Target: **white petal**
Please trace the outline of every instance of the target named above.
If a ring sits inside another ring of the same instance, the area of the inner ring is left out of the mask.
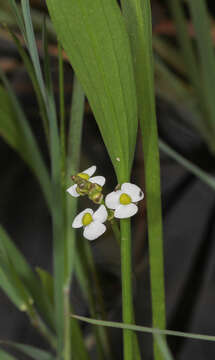
[[[108,194],[105,199],[105,203],[108,208],[112,209],[116,209],[120,204],[119,200],[120,196],[122,193],[122,191],[120,190],[116,190],[118,191],[114,191]]]
[[[91,213],[89,214],[93,215],[93,210],[89,208],[88,208],[84,210],[76,216],[72,224],[72,227],[75,228],[79,228],[83,226],[82,219],[85,213]]]
[[[96,239],[103,234],[106,230],[106,226],[103,224],[97,221],[93,221],[93,222],[85,227],[83,234],[84,237],[89,240],[94,240]]]
[[[102,223],[106,221],[107,220],[108,214],[106,209],[104,205],[100,205],[100,206],[95,212],[93,215],[93,219],[94,221],[98,221]]]
[[[96,170],[96,166],[94,165],[89,168],[81,172],[84,173],[90,176],[90,177],[94,174]]]
[[[143,199],[144,198],[144,194],[142,190],[137,185],[130,183],[123,183],[121,187],[121,190],[130,196],[133,202],[137,202]]]
[[[68,193],[74,197],[79,197],[80,196],[77,192],[76,190],[77,186],[77,184],[74,185],[70,187],[66,190]]]
[[[124,218],[128,218],[136,214],[138,210],[138,208],[135,204],[131,203],[132,204],[124,205],[120,205],[115,211],[114,216],[117,218],[123,219]]]
[[[105,177],[101,176],[94,176],[96,177],[92,177],[88,180],[92,183],[95,183],[101,186],[102,186],[104,185],[106,180]]]

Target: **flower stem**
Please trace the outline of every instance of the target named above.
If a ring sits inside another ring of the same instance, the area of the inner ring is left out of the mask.
[[[133,321],[133,311],[132,288],[132,284],[131,280],[132,276],[131,250],[131,234],[130,219],[124,219],[120,221],[121,237],[121,265],[122,287],[122,308],[123,322],[130,325]],[[127,329],[123,329],[123,338],[124,360],[133,360],[133,332]]]
[[[65,339],[64,356],[64,360],[70,360],[72,359],[71,346],[71,334],[70,315],[70,285],[69,281],[66,285],[65,283],[64,292],[64,307],[65,325],[65,330],[64,328],[65,334]]]

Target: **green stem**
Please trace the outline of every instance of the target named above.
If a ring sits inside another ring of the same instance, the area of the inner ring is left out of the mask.
[[[120,221],[121,235],[121,265],[122,287],[122,306],[123,322],[127,324],[132,324],[133,320],[133,316],[132,283],[132,275],[131,252],[131,236],[130,219],[124,219]],[[133,332],[127,329],[123,329],[123,342],[124,356],[124,360],[133,360]]]
[[[62,169],[62,177],[63,191],[65,186],[66,168],[66,153],[65,132],[65,112],[64,91],[64,74],[63,63],[62,48],[60,44],[58,44],[58,49],[59,69],[59,95],[60,115],[60,129],[61,149]]]
[[[92,251],[90,246],[88,242],[85,242],[85,250],[88,263],[90,271],[91,271],[93,283],[95,284],[96,298],[97,302],[98,300],[99,313],[98,315],[98,310],[95,316],[98,317],[102,317],[103,319],[107,319],[107,315],[105,309],[105,305],[103,296],[100,282],[93,257]],[[108,358],[111,358],[111,349],[109,335],[107,329],[101,328],[99,330],[99,335],[101,339],[101,342],[105,351],[105,352],[108,356]]]
[[[121,242],[121,237],[119,228],[115,219],[113,219],[109,222],[111,223],[112,230],[114,234],[116,240],[119,246]]]
[[[57,343],[56,338],[48,328],[42,320],[37,312],[33,307],[29,313],[29,315],[31,322],[33,325],[38,331],[48,342],[52,348],[52,349],[56,350],[56,345]]]
[[[71,330],[70,311],[70,283],[66,284],[65,283],[64,292],[64,314],[65,318],[64,322],[65,326],[64,330],[65,332],[65,336],[64,343],[65,341],[64,350],[64,359],[67,360],[71,360],[72,358],[71,338]]]

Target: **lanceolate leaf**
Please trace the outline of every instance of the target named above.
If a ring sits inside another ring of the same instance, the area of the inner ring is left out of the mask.
[[[88,98],[114,166],[118,177],[118,181],[123,181],[129,177],[133,156],[135,144],[137,124],[136,102],[133,72],[128,38],[120,10],[115,0],[78,0],[73,1],[67,0],[47,0],[47,5],[59,38],[82,85],[85,93]]]

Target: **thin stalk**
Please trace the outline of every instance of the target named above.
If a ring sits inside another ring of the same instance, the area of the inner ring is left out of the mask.
[[[145,180],[147,207],[147,218],[149,245],[150,271],[152,306],[152,316],[153,326],[161,329],[165,328],[165,297],[164,274],[163,247],[162,213],[161,208],[160,173],[158,138],[155,105],[154,83],[152,41],[152,34],[151,11],[150,0],[121,0],[121,2],[131,46],[134,61],[133,65],[135,74],[138,107],[142,136],[144,160]],[[154,341],[154,356],[155,360],[162,360],[162,355],[156,343]]]
[[[57,344],[56,338],[43,321],[35,309],[31,308],[33,309],[29,312],[29,316],[31,321],[33,325],[39,332],[48,342],[53,349],[56,350],[56,342]]]
[[[96,297],[97,302],[98,300],[99,310],[100,315],[103,319],[107,319],[107,315],[105,309],[105,305],[100,282],[96,268],[92,253],[91,248],[88,242],[85,242],[85,251],[87,259],[88,264],[92,275],[92,279],[95,285]],[[103,329],[101,328],[99,332],[102,343],[106,353],[109,359],[111,356],[111,351],[109,335],[107,329]]]
[[[66,283],[64,287],[64,309],[65,323],[64,332],[65,330],[64,347],[64,359],[66,360],[70,360],[72,359],[72,355],[71,336],[71,329],[70,312],[71,314],[70,307],[70,284],[68,283]]]
[[[65,188],[65,184],[66,178],[65,180],[66,174],[66,150],[65,129],[65,111],[64,90],[64,76],[63,51],[61,46],[59,42],[58,45],[58,50],[59,70],[59,98],[60,118],[60,131],[61,149],[62,169],[62,183],[63,189]]]
[[[215,190],[215,178],[194,164],[190,161],[185,158],[160,139],[159,142],[160,149],[170,157],[176,161],[193,174],[209,186],[214,190]]]
[[[64,321],[65,325],[64,332],[64,337],[65,345],[64,352],[65,360],[72,360],[72,350],[71,346],[72,330],[74,330],[74,326],[79,327],[79,324],[70,321],[70,286],[75,254],[75,247],[76,233],[71,224],[71,219],[73,219],[77,210],[77,199],[72,199],[66,195],[66,236],[65,259],[66,264],[65,267],[64,294]],[[74,77],[73,86],[73,91],[71,108],[69,133],[68,140],[68,152],[65,164],[62,165],[66,167],[66,184],[70,186],[70,176],[78,172],[80,159],[81,140],[84,111],[84,94],[79,82],[76,77]],[[65,116],[63,107],[64,101],[61,94],[60,98],[61,130],[61,153],[66,153],[65,144],[65,131],[64,118]],[[62,48],[60,51],[59,65],[60,87],[62,89],[63,76],[62,61]],[[79,329],[79,334],[81,337],[81,333]],[[73,334],[73,338],[76,339],[76,338]]]
[[[118,244],[119,246],[121,242],[121,236],[119,228],[116,221],[114,220],[116,219],[112,219],[110,222],[111,224],[112,230],[114,234],[114,236]]]
[[[127,324],[133,324],[133,311],[132,288],[132,275],[131,252],[131,236],[130,219],[124,219],[120,221],[121,237],[121,265],[122,287],[122,312],[123,322]],[[133,334],[131,330],[125,329],[123,331],[123,342],[124,356],[124,360],[133,360]]]

